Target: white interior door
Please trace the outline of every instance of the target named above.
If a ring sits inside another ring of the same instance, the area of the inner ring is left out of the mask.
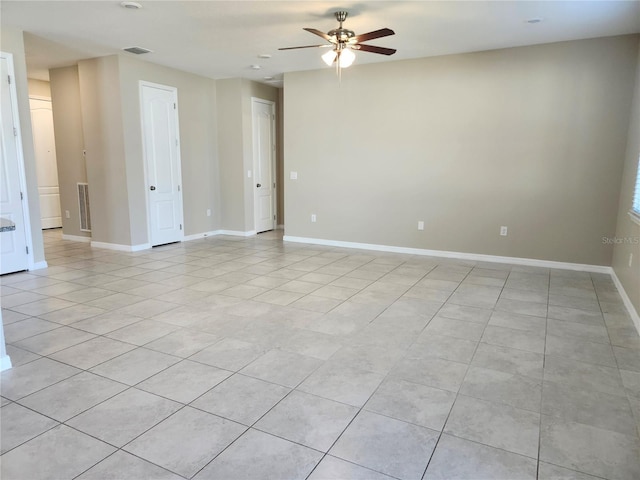
[[[15,225],[15,230],[0,232],[0,274],[9,273],[28,269],[28,260],[23,197],[21,190],[21,171],[17,140],[17,112],[13,111],[9,78],[9,68],[7,58],[1,57],[1,79],[3,83],[0,89],[1,97],[1,121],[0,147],[1,151],[0,194],[0,216],[3,224],[8,222]]]
[[[42,227],[44,229],[61,227],[62,225],[59,188],[55,146],[54,129],[51,100],[30,98],[30,104],[37,175]]]
[[[274,229],[275,223],[275,176],[274,172],[275,164],[275,105],[271,102],[252,98],[252,105],[254,176],[255,185],[254,196],[255,231],[258,233]]]
[[[177,92],[175,88],[141,82],[142,131],[146,169],[149,221],[150,242],[152,246],[165,244],[182,240],[183,236],[183,219],[179,146],[179,136],[177,106]]]

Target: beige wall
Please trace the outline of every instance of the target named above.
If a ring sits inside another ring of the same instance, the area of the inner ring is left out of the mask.
[[[0,51],[13,54],[13,59],[20,125],[27,189],[27,194],[29,202],[28,208],[30,216],[30,224],[32,236],[28,241],[32,248],[34,262],[38,263],[45,260],[40,217],[39,196],[37,186],[36,168],[30,112],[28,83],[26,67],[23,35],[22,31],[3,26],[0,33]]]
[[[218,229],[221,222],[220,200],[217,196],[218,188],[218,163],[216,133],[216,96],[215,81],[207,78],[127,57],[119,56],[121,94],[123,115],[122,124],[124,130],[132,239],[132,245],[147,243],[146,186],[145,188],[140,109],[139,84],[141,80],[177,88],[183,192],[184,229],[186,235],[208,232]],[[212,216],[206,216],[207,209],[212,209]]]
[[[217,81],[218,108],[217,112],[218,124],[218,143],[220,163],[220,189],[223,212],[222,228],[226,230],[248,232],[255,229],[253,196],[254,192],[254,181],[246,173],[253,170],[253,159],[251,97],[278,102],[278,90],[273,87],[248,80],[235,78]]]
[[[30,96],[37,96],[42,97],[51,98],[50,82],[29,78],[28,81],[28,88]]]
[[[218,102],[217,115],[218,132],[217,130],[220,176],[220,190],[222,213],[222,228],[226,230],[245,231],[244,196],[246,172],[244,171],[243,156],[242,105],[242,84],[241,79],[224,79],[216,82]]]
[[[611,265],[613,249],[600,240],[614,234],[638,44],[637,36],[624,36],[359,66],[344,71],[341,84],[331,69],[286,74],[284,94],[285,148],[285,229],[286,235],[387,245],[602,265]],[[501,225],[509,226],[509,236],[498,236]],[[288,180],[290,170],[298,172],[298,181]],[[425,221],[425,231],[416,230],[419,220]],[[317,223],[310,223],[310,214],[317,213]]]
[[[186,235],[208,232],[218,228],[221,216],[217,171],[216,115],[216,98],[215,81],[206,78],[122,56],[115,55],[80,62],[78,67],[80,91],[81,124],[87,156],[86,164],[91,202],[93,241],[132,246],[146,245],[148,241],[145,172],[142,144],[139,89],[141,80],[177,88],[183,192],[184,229]],[[60,80],[60,89],[70,92],[73,88],[68,77],[58,77],[56,71],[52,71],[54,81]],[[72,136],[71,128],[62,131]],[[207,208],[212,210],[212,216],[207,216]],[[67,110],[66,114],[74,116]]]
[[[50,80],[54,127],[56,146],[56,154],[59,183],[63,233],[67,235],[91,237],[91,233],[81,231],[77,187],[77,183],[87,183],[87,173],[83,153],[84,147],[78,66],[72,66],[50,70]],[[66,218],[64,214],[65,210],[70,211],[70,219]]]
[[[616,241],[622,242],[615,245],[613,259],[613,267],[626,292],[635,308],[636,312],[640,313],[640,225],[633,222],[628,213],[631,208],[640,152],[640,52],[637,61],[635,91],[633,102],[632,113],[628,133],[628,139],[619,200],[619,208],[617,218]],[[632,265],[629,267],[629,256],[633,255]]]
[[[123,113],[122,108],[119,75],[118,56],[113,55],[79,62],[78,66],[82,117],[82,125],[86,155],[86,166],[89,190],[92,225],[92,241],[121,245],[131,245],[130,219],[125,156],[125,141],[122,126]]]

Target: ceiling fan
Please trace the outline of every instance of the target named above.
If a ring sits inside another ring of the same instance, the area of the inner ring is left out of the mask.
[[[286,50],[306,48],[333,48],[321,56],[329,66],[336,62],[337,69],[345,68],[351,65],[355,59],[354,49],[355,50],[385,55],[392,55],[397,51],[394,49],[370,45],[362,43],[371,40],[396,34],[394,31],[388,28],[384,28],[363,34],[357,35],[351,30],[342,27],[349,13],[345,11],[336,11],[335,16],[339,23],[339,27],[326,33],[313,28],[303,28],[307,31],[321,37],[330,43],[326,44],[279,48],[279,50]]]

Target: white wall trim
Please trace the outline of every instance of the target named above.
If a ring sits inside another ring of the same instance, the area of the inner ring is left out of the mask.
[[[627,294],[622,284],[616,274],[614,269],[612,267],[611,272],[611,276],[618,291],[629,314],[639,334],[640,334],[640,316],[636,310],[630,299]]]
[[[89,236],[82,236],[74,235],[62,234],[62,239],[65,240],[73,241],[77,242],[90,243],[91,241],[91,237]]]
[[[39,261],[41,262],[37,262],[33,263],[29,269],[30,270],[35,270],[44,269],[48,268],[48,265],[46,261]]]
[[[2,318],[2,313],[0,309],[0,372],[11,368],[12,364],[9,355],[7,354],[6,347]]]
[[[0,371],[8,370],[8,369],[12,368],[12,364],[9,355],[5,355],[1,357],[0,358]]]
[[[203,232],[201,233],[184,236],[183,241],[190,241],[205,238],[207,237],[219,235],[219,230],[214,230],[216,231]]]
[[[285,235],[282,240],[297,243],[305,243],[338,247],[378,251],[416,255],[440,257],[474,261],[501,263],[549,268],[553,268],[580,271],[584,271],[598,273],[611,273],[611,267],[605,266],[571,263],[514,257],[509,257],[480,254],[402,247],[321,239],[317,239],[305,237],[298,237]]]
[[[246,231],[224,230],[218,230],[216,234],[217,235],[225,235],[236,236],[247,237],[252,236],[257,234],[256,230]]]
[[[135,252],[143,250],[150,249],[151,245],[149,243],[131,246],[129,245],[116,244],[103,242],[99,242],[91,241],[91,248],[99,248],[118,251],[131,252]]]

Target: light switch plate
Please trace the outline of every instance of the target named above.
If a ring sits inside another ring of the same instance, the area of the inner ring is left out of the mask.
[[[292,172],[294,171],[290,172],[290,179],[293,180],[297,180],[298,176],[297,172]]]

